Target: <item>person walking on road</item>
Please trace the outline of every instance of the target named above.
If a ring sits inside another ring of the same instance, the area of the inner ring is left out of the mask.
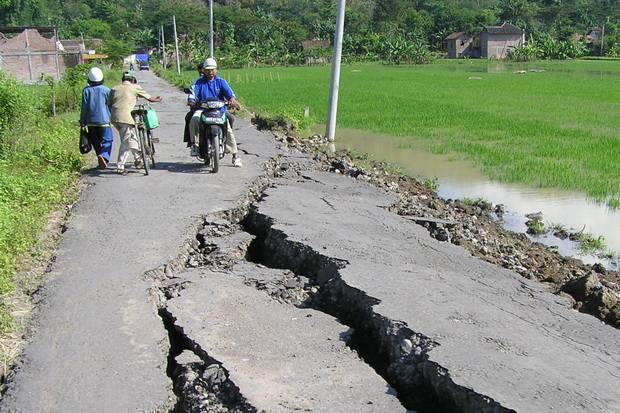
[[[132,112],[139,96],[151,102],[162,102],[161,96],[153,97],[137,84],[137,80],[133,72],[128,71],[123,73],[121,84],[116,86],[111,90],[110,105],[112,112],[112,121],[115,127],[119,132],[121,144],[117,161],[117,171],[120,175],[125,173],[125,163],[130,153],[132,153],[134,160],[134,164],[137,168],[141,166],[144,161],[141,157],[140,149],[135,129],[135,121]]]
[[[88,80],[88,86],[83,89],[80,117],[80,126],[87,128],[89,140],[97,155],[99,169],[105,169],[110,161],[113,139],[113,135],[110,123],[111,117],[109,106],[110,89],[103,85],[104,79],[102,70],[96,67],[92,67],[89,71],[87,76]]]
[[[213,58],[207,58],[203,64],[202,72],[202,76],[197,79],[190,89],[191,92],[188,98],[188,104],[193,107],[198,103],[212,99],[227,100],[230,106],[240,110],[240,106],[233,91],[227,82],[222,78],[217,75],[217,61]],[[200,117],[202,112],[201,108],[194,111],[189,123],[191,150],[191,156],[198,156],[198,144],[200,129]],[[232,162],[234,166],[241,167],[242,163],[238,154],[238,150],[235,137],[229,120],[227,126],[226,152],[232,154]],[[226,110],[225,106],[222,110]]]

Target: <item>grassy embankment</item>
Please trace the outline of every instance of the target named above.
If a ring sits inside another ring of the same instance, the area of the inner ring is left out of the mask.
[[[0,333],[12,332],[16,327],[10,315],[7,300],[19,286],[15,273],[36,244],[51,212],[74,200],[77,195],[76,185],[85,162],[78,149],[78,109],[80,88],[85,85],[82,69],[76,69],[80,84],[70,87],[65,84],[57,85],[57,104],[60,115],[56,118],[50,117],[51,89],[47,86],[26,86],[8,77],[4,72],[0,71]],[[111,81],[119,81],[117,75]]]
[[[49,118],[49,89],[44,86],[26,86],[19,84],[0,71],[0,332],[9,331],[13,326],[5,300],[15,289],[14,275],[20,260],[35,244],[50,212],[65,201],[82,165],[82,159],[77,148],[75,119],[65,116],[55,119]]]
[[[342,67],[338,127],[366,130],[402,137],[401,147],[425,147],[436,153],[449,153],[474,161],[487,176],[501,181],[522,183],[534,186],[581,190],[594,199],[605,201],[611,206],[619,204],[620,182],[620,62],[606,61],[539,62],[526,64],[507,64],[482,61],[442,61],[431,65],[391,67],[373,64],[347,65]],[[230,81],[236,92],[247,106],[267,114],[287,116],[303,126],[325,122],[330,67],[291,67],[223,70],[221,74]],[[167,77],[179,85],[188,85],[197,75],[192,70],[181,75],[166,73]],[[534,68],[545,70],[518,75],[513,72]],[[311,118],[303,119],[304,107],[310,107]]]

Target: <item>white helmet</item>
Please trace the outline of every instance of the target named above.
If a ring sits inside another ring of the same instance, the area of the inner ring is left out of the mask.
[[[203,66],[206,69],[216,69],[217,67],[217,63],[215,59],[213,58],[208,58],[204,61]]]
[[[102,70],[96,67],[94,67],[90,69],[88,73],[88,77],[89,81],[94,82],[99,82],[103,81],[103,74]]]

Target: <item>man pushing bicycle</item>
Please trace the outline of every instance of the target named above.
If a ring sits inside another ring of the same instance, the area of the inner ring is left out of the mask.
[[[111,92],[110,103],[112,123],[119,132],[121,143],[117,163],[117,173],[121,174],[125,174],[125,163],[130,152],[133,154],[135,167],[140,167],[144,161],[141,155],[140,148],[135,131],[135,122],[132,113],[138,97],[144,98],[150,102],[162,102],[161,96],[153,97],[137,84],[137,80],[134,74],[129,71],[125,71],[122,76],[122,83],[112,88]]]

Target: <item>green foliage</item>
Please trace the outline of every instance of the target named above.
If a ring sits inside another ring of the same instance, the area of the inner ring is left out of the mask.
[[[37,242],[38,235],[52,209],[65,202],[67,190],[77,178],[76,173],[83,167],[83,159],[79,152],[77,142],[77,129],[73,118],[52,119],[47,117],[49,105],[49,86],[25,86],[8,77],[0,70],[0,122],[4,125],[0,129],[0,141],[2,150],[0,154],[0,296],[14,289],[13,275],[20,258],[25,253]],[[13,327],[6,307],[0,306],[0,332]],[[46,78],[56,91],[59,84]]]
[[[578,42],[566,40],[566,41],[557,40],[549,36],[545,36],[542,41],[538,43],[538,45],[540,52],[540,58],[546,59],[563,60],[571,58],[575,58],[583,56],[587,50],[584,44]]]
[[[433,177],[431,178],[425,178],[422,183],[427,188],[433,191],[437,191],[439,187],[438,177]]]
[[[433,57],[426,43],[420,38],[416,37],[412,39],[402,36],[397,35],[389,36],[383,40],[380,52],[380,56],[385,63],[390,64],[421,64],[430,63]]]
[[[20,128],[32,110],[32,106],[28,103],[28,94],[24,93],[23,88],[20,83],[5,72],[0,69],[0,158],[14,147],[16,138],[14,132]]]
[[[533,61],[539,59],[558,60],[562,60],[578,58],[584,56],[588,50],[584,43],[572,40],[559,40],[548,35],[544,35],[541,41],[532,41],[516,48],[510,54],[510,59],[522,62]]]
[[[534,61],[540,58],[541,54],[541,50],[535,42],[529,42],[514,49],[510,52],[509,57],[512,60],[520,62],[525,62]]]
[[[132,40],[112,39],[108,39],[105,43],[104,47],[103,52],[108,55],[110,60],[114,66],[118,66],[122,64],[122,59],[127,56],[131,54],[135,50],[135,45]]]
[[[619,42],[617,30],[620,19],[620,0],[612,0],[601,3],[593,0],[462,0],[449,2],[438,0],[413,1],[409,0],[352,0],[347,2],[344,54],[347,61],[374,60],[380,57],[386,63],[395,64],[428,62],[433,53],[443,50],[445,37],[455,31],[479,32],[485,25],[495,25],[508,21],[523,28],[538,41],[542,59],[571,58],[584,54],[583,46],[569,42],[576,35],[585,35],[594,27],[606,26],[606,37],[603,45],[593,43],[588,53],[617,55]],[[189,67],[205,56],[208,43],[202,35],[208,31],[209,14],[205,2],[193,0],[168,1],[164,0],[22,0],[18,1],[0,0],[0,25],[59,25],[63,38],[80,36],[101,38],[111,43],[106,49],[116,63],[121,55],[134,47],[157,46],[157,30],[163,23],[168,45],[172,37],[171,15],[176,17],[184,67]],[[327,0],[227,0],[214,3],[216,56],[226,61],[229,67],[248,67],[279,64],[284,65],[326,61],[325,51],[302,51],[301,42],[305,40],[333,40],[337,3]],[[534,52],[526,49],[514,59],[521,61],[533,60]]]
[[[537,235],[541,235],[547,233],[549,230],[542,219],[540,218],[536,218],[526,221],[527,231],[528,234]]]
[[[492,203],[489,201],[483,198],[470,198],[466,197],[460,200],[464,205],[475,206],[480,208],[483,210],[490,210],[492,207]]]
[[[113,37],[112,32],[112,27],[104,21],[94,18],[87,19],[80,19],[73,21],[69,27],[69,31],[75,35],[76,37],[82,35],[88,38],[94,38],[109,39]]]
[[[605,254],[607,250],[607,246],[606,241],[604,236],[596,236],[592,234],[586,233],[581,233],[579,237],[580,247],[580,251],[584,254]]]

